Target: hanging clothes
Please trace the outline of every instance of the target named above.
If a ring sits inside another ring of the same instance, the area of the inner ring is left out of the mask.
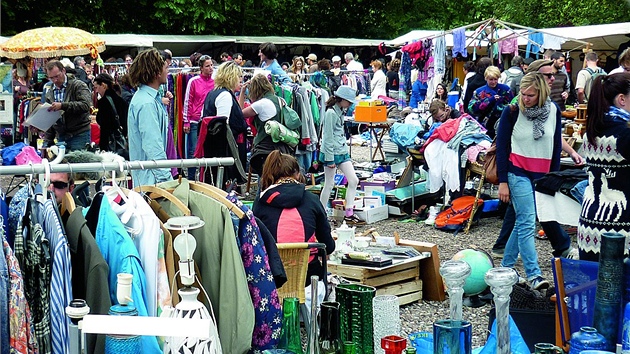
[[[452,53],[453,57],[460,55],[464,58],[468,56],[468,53],[466,45],[466,41],[465,28],[460,28],[453,30],[452,34],[453,38],[453,42]]]
[[[251,345],[254,326],[254,309],[248,288],[247,278],[241,257],[229,211],[224,205],[207,196],[191,190],[188,180],[182,179],[181,184],[177,181],[164,182],[158,186],[162,188],[175,188],[173,194],[190,208],[192,214],[197,216],[206,222],[202,228],[189,231],[197,240],[197,248],[194,254],[195,263],[198,267],[203,286],[209,295],[209,299],[213,306],[222,347],[225,353],[243,353],[249,350]],[[181,211],[169,201],[160,201],[161,205],[170,216],[181,216]]]
[[[518,38],[516,36],[504,39],[503,39],[498,42],[500,55],[501,54],[513,54],[514,56],[518,55]]]
[[[566,39],[562,37],[555,36],[550,34],[543,34],[543,40],[542,47],[548,49],[561,50],[561,46],[566,42]]]
[[[55,202],[51,199],[47,199],[44,203],[39,205],[43,215],[42,224],[44,233],[48,239],[52,258],[50,289],[50,319],[52,346],[53,353],[65,354],[70,352],[70,345],[69,330],[70,320],[65,311],[66,307],[69,306],[72,299],[72,268],[70,252],[66,236],[58,216],[58,210]]]
[[[109,294],[109,287],[103,285],[108,283],[109,268],[99,249],[95,239],[88,227],[83,212],[83,208],[79,206],[70,215],[62,216],[66,218],[65,227],[72,261],[73,295],[74,299],[85,299],[91,314],[107,315],[112,304]],[[105,354],[105,335],[98,335],[88,334],[86,338],[86,352],[100,354]]]
[[[255,311],[255,322],[250,353],[275,348],[279,341],[282,324],[282,310],[276,287],[273,278],[263,240],[252,211],[237,198],[234,192],[225,197],[245,213],[245,217],[241,219],[236,218],[239,225],[237,239],[240,246],[240,252],[248,282],[248,287]]]
[[[4,255],[6,261],[9,278],[8,317],[9,323],[9,348],[16,353],[39,353],[38,344],[36,339],[32,314],[29,305],[25,296],[25,286],[21,269],[16,258],[3,232],[2,238]]]
[[[83,211],[89,227],[95,237],[96,242],[103,256],[109,267],[109,293],[112,304],[118,304],[117,295],[117,273],[128,273],[133,275],[131,297],[136,308],[139,316],[148,316],[146,278],[137,249],[122,223],[115,214],[103,193],[99,193],[94,198],[91,206]],[[141,336],[143,353],[163,353],[155,336]]]
[[[146,280],[147,304],[148,315],[156,317],[166,306],[172,306],[170,291],[164,260],[164,254],[159,254],[160,246],[163,242],[163,234],[160,228],[159,220],[153,211],[140,194],[134,191],[128,191],[127,199],[122,205],[117,203],[114,193],[105,193],[112,209],[129,233],[138,252],[145,275]]]
[[[528,31],[528,38],[529,40],[526,47],[526,52],[525,57],[529,57],[531,52],[536,54],[536,58],[540,58],[540,54],[543,50],[542,43],[543,45],[544,39],[543,34],[539,32]]]
[[[434,56],[434,69],[436,74],[444,75],[446,69],[445,65],[446,55],[446,44],[444,35],[436,38],[435,42],[434,51],[433,58]]]
[[[401,109],[407,106],[407,89],[411,87],[411,61],[410,57],[408,53],[403,52],[401,61],[401,65],[399,71],[399,79],[400,77],[399,86],[399,92],[398,107]]]

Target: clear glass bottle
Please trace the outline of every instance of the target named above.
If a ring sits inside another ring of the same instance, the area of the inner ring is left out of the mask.
[[[518,280],[518,275],[514,269],[505,267],[497,267],[489,270],[484,277],[485,281],[490,287],[494,297],[496,312],[496,322],[497,354],[511,354],[510,340],[509,319],[509,308],[510,294],[514,285]]]
[[[463,288],[468,277],[471,273],[471,267],[467,262],[459,260],[450,260],[443,263],[440,267],[439,271],[447,287],[447,291],[449,295],[450,305],[450,318],[456,320],[462,320],[462,306],[464,290]]]

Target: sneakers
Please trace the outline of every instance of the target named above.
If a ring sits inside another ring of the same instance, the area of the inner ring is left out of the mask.
[[[429,209],[429,214],[426,220],[424,221],[426,225],[434,225],[437,215],[439,212],[440,211],[438,207],[436,206],[431,206]]]
[[[534,279],[530,281],[531,285],[534,290],[541,290],[546,289],[550,287],[550,283],[541,276],[539,276]]]
[[[504,257],[504,249],[502,248],[500,249],[492,249],[491,254],[493,257],[502,258]]]
[[[358,225],[365,225],[366,223],[366,222],[360,219],[354,214],[353,215],[344,217],[344,221],[349,224]]]

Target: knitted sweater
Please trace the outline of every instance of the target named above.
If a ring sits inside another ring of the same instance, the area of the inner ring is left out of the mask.
[[[519,110],[512,111],[507,108],[503,111],[496,137],[497,149],[497,169],[500,183],[507,182],[508,171],[520,176],[528,177],[532,181],[542,177],[548,172],[558,170],[560,165],[561,139],[561,119],[560,112],[556,105],[552,104],[550,109],[549,116],[544,125],[544,135],[537,140],[533,140],[533,123]]]
[[[594,145],[588,142],[587,136],[584,137],[584,148],[589,182],[585,191],[579,223],[577,239],[579,250],[599,254],[601,235],[605,232],[617,232],[626,236],[626,253],[630,239],[630,213],[627,207],[627,197],[630,192],[630,144],[630,132],[625,121],[611,118],[608,113],[604,118],[604,130],[596,137]]]

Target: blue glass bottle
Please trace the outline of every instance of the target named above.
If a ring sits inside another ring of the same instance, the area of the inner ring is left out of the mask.
[[[569,354],[578,354],[585,350],[606,350],[606,340],[594,327],[580,327],[580,331],[573,333],[571,337],[570,344],[570,349]]]

